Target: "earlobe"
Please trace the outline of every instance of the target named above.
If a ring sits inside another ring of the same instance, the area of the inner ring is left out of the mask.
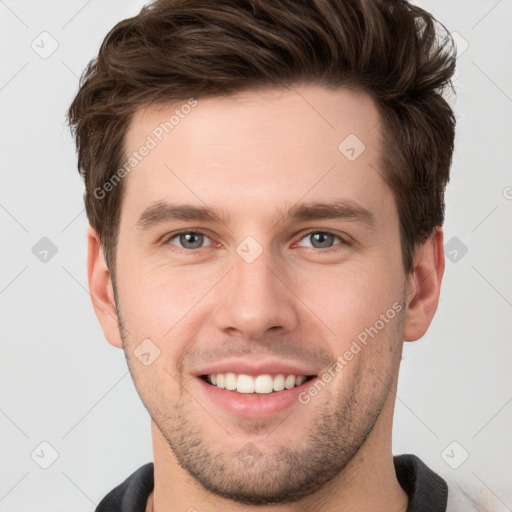
[[[403,333],[403,341],[415,341],[424,335],[430,325],[438,306],[441,284],[444,272],[445,262],[443,247],[443,231],[441,227],[436,227],[432,235],[416,251],[413,271],[409,276],[406,300],[406,318]]]
[[[105,263],[98,234],[93,228],[89,226],[87,233],[88,256],[87,265],[89,290],[94,310],[102,328],[105,337],[110,344],[118,348],[122,348],[122,339],[120,333],[112,283],[110,273]]]

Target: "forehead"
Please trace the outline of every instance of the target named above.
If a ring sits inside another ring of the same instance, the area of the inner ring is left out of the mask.
[[[126,157],[134,161],[126,176],[122,215],[132,216],[156,201],[178,201],[203,205],[207,204],[234,214],[235,219],[247,212],[248,206],[259,208],[252,213],[274,218],[273,211],[282,210],[284,204],[294,204],[303,199],[308,201],[347,198],[377,209],[385,206],[391,195],[381,176],[380,154],[381,134],[379,116],[372,98],[366,94],[342,89],[332,90],[310,85],[287,90],[277,89],[247,92],[233,96],[201,98],[191,101],[184,100],[163,106],[141,109],[134,114],[125,138]]]

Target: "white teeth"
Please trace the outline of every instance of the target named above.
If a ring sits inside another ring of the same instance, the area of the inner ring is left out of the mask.
[[[273,387],[274,391],[281,391],[285,389],[285,377],[282,373],[274,377]]]
[[[307,377],[303,375],[290,375],[280,374],[273,376],[266,374],[260,375],[256,377],[244,374],[237,374],[228,372],[208,375],[206,380],[220,389],[226,389],[240,393],[251,394],[253,393],[264,394],[272,393],[274,391],[281,391],[285,389],[291,389],[304,383]]]
[[[306,377],[302,375],[301,376],[297,376],[295,379],[295,385],[298,386],[302,384],[306,379]]]
[[[289,375],[286,377],[285,384],[285,388],[288,389],[292,389],[294,386],[295,388],[295,376],[293,375]]]
[[[255,389],[255,379],[249,375],[241,374],[238,377],[236,389],[238,393],[254,393]]]
[[[225,389],[229,390],[233,390],[237,389],[237,378],[235,374],[233,373],[226,373],[225,376]]]
[[[272,376],[268,375],[259,375],[254,380],[255,384],[254,391],[257,393],[272,393],[273,389],[273,380]]]

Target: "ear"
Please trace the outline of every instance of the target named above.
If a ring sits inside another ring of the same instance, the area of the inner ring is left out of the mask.
[[[414,341],[422,337],[426,332],[433,318],[438,306],[441,284],[445,267],[445,261],[443,243],[443,232],[442,227],[436,227],[433,233],[416,251],[413,270],[408,278],[406,301],[406,318],[403,333],[403,341]]]
[[[115,303],[112,283],[110,273],[105,263],[98,234],[90,225],[87,232],[88,256],[87,265],[89,290],[94,310],[102,328],[105,337],[110,344],[118,348],[122,348],[122,339],[119,328],[118,319]]]

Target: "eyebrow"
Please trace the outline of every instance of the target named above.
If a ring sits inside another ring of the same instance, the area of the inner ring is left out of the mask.
[[[344,220],[357,222],[372,230],[376,228],[376,218],[374,214],[363,206],[351,200],[338,200],[330,202],[313,202],[298,204],[278,209],[276,222],[301,222],[315,220]],[[214,208],[189,204],[178,204],[159,201],[147,207],[140,216],[136,225],[138,229],[148,229],[172,220],[213,223],[229,224],[230,217],[220,212]]]

